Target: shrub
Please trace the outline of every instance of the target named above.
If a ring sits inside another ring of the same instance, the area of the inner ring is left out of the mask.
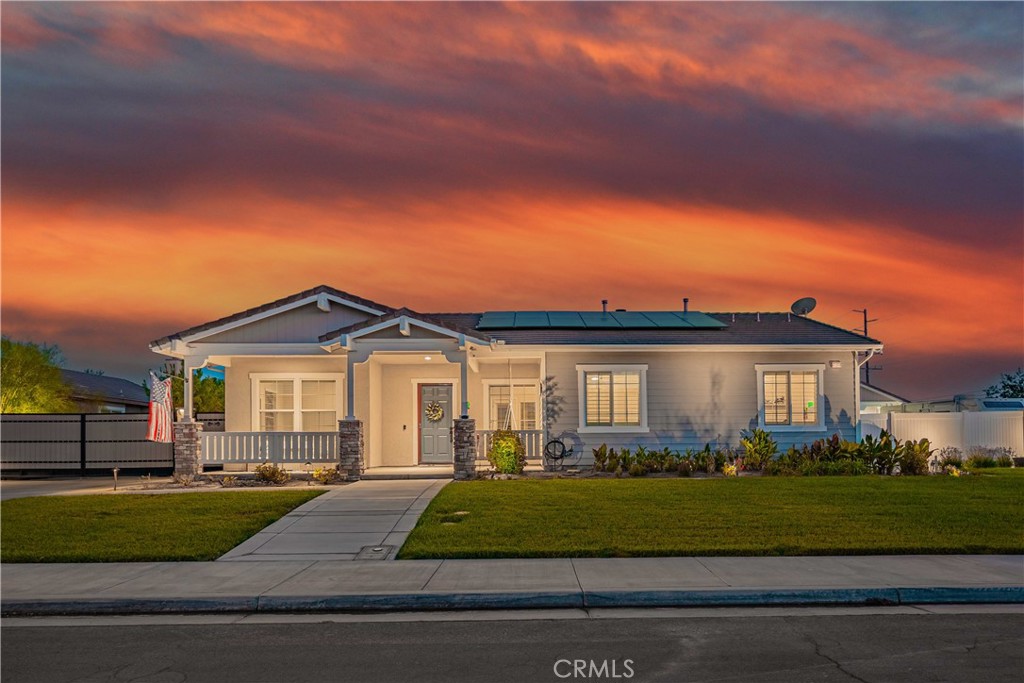
[[[929,470],[929,460],[933,452],[927,439],[922,439],[918,441],[907,440],[898,450],[898,462],[901,475],[920,475],[927,474]]]
[[[312,478],[321,484],[330,484],[339,482],[342,478],[337,466],[332,467],[323,467],[315,468],[312,472]]]
[[[636,477],[643,476],[647,474],[647,469],[642,465],[638,463],[633,463],[629,468],[628,472],[631,477]]]
[[[883,475],[890,474],[898,463],[899,459],[896,446],[893,442],[892,437],[889,433],[883,430],[877,439],[870,435],[864,437],[860,445],[860,456],[872,469],[874,473]]]
[[[679,476],[684,477],[689,477],[692,475],[693,465],[689,459],[681,459],[676,466],[676,471]]]
[[[970,455],[964,463],[967,468],[973,469],[982,468],[993,468],[998,466],[998,461],[994,457],[978,454],[980,455]]]
[[[694,471],[712,473],[715,471],[716,467],[715,455],[712,450],[710,444],[706,444],[702,450],[695,453],[692,457]]]
[[[621,465],[618,465],[614,471],[614,474],[617,479],[623,475],[623,469]]]
[[[255,470],[256,480],[263,482],[278,485],[284,484],[291,479],[291,475],[283,468],[272,462],[267,461],[256,466]]]
[[[592,448],[594,460],[594,470],[598,472],[604,471],[606,465],[608,460],[608,449],[607,444],[603,444],[598,448]]]
[[[236,485],[238,480],[237,476],[232,476],[223,476],[217,480],[219,484],[223,487],[232,487]]]
[[[725,464],[722,470],[723,474],[727,477],[735,477],[738,473],[737,466],[733,464]]]
[[[516,432],[511,430],[496,430],[493,435],[490,448],[487,455],[489,461],[496,471],[503,474],[519,474],[523,471],[526,461],[525,446]]]
[[[618,457],[619,455],[619,465],[625,473],[627,472],[636,461],[635,456],[631,453],[630,449],[624,448],[619,450]]]
[[[757,428],[743,436],[740,441],[745,469],[762,470],[767,463],[775,457],[778,452],[778,446],[770,433],[764,430]]]
[[[620,457],[618,452],[614,449],[609,449],[608,451],[607,462],[604,471],[610,472],[614,472],[620,467]]]

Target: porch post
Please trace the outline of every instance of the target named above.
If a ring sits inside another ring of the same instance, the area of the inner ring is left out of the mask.
[[[184,389],[183,394],[183,422],[193,422],[193,406],[194,402],[193,381],[193,374],[195,369],[202,366],[195,365],[195,360],[189,357],[185,357],[182,364],[183,370]]]
[[[346,354],[347,367],[345,380],[346,382],[346,420],[351,421],[355,419],[354,412],[354,370],[355,360],[353,351],[349,350]]]
[[[444,356],[449,362],[458,363],[460,367],[460,399],[459,414],[462,419],[468,419],[469,415],[468,384],[468,353],[464,348],[456,351],[445,351]]]
[[[460,407],[460,415],[463,420],[467,420],[469,416],[468,385],[468,370],[467,353],[463,350],[460,362],[460,392],[461,396]]]

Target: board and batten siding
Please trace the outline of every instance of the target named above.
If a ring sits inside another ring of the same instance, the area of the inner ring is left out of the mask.
[[[257,320],[226,331],[202,338],[202,343],[290,343],[317,342],[320,335],[366,320],[372,316],[368,313],[332,302],[330,312],[322,311],[313,303]]]
[[[663,351],[641,352],[547,352],[546,373],[558,384],[554,393],[563,399],[562,410],[550,433],[555,436],[565,430],[577,431],[580,407],[577,365],[600,364],[617,365],[646,364],[648,432],[587,432],[578,434],[583,443],[583,463],[592,461],[591,449],[605,443],[614,448],[644,446],[660,449],[666,447],[674,449],[701,448],[707,443],[738,447],[742,431],[757,427],[759,414],[756,364],[825,364],[821,409],[824,415],[823,430],[811,432],[775,432],[774,437],[782,450],[837,432],[845,439],[855,440],[858,411],[855,392],[857,373],[854,353],[845,351],[791,352],[709,352]],[[841,361],[842,368],[831,369],[828,362]]]

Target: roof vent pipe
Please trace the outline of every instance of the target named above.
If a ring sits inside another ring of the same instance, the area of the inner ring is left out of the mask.
[[[606,299],[602,299],[602,313],[605,314],[607,313],[607,308],[608,300]]]
[[[689,299],[688,297],[684,297],[683,302],[683,310],[684,314],[689,312],[688,311],[688,305]]]
[[[760,312],[757,312],[756,317],[756,321],[759,323],[761,321]]]

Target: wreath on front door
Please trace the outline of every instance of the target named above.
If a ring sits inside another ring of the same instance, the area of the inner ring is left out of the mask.
[[[431,401],[425,408],[425,414],[430,422],[438,422],[442,420],[444,416],[444,411],[442,405],[435,401]]]

